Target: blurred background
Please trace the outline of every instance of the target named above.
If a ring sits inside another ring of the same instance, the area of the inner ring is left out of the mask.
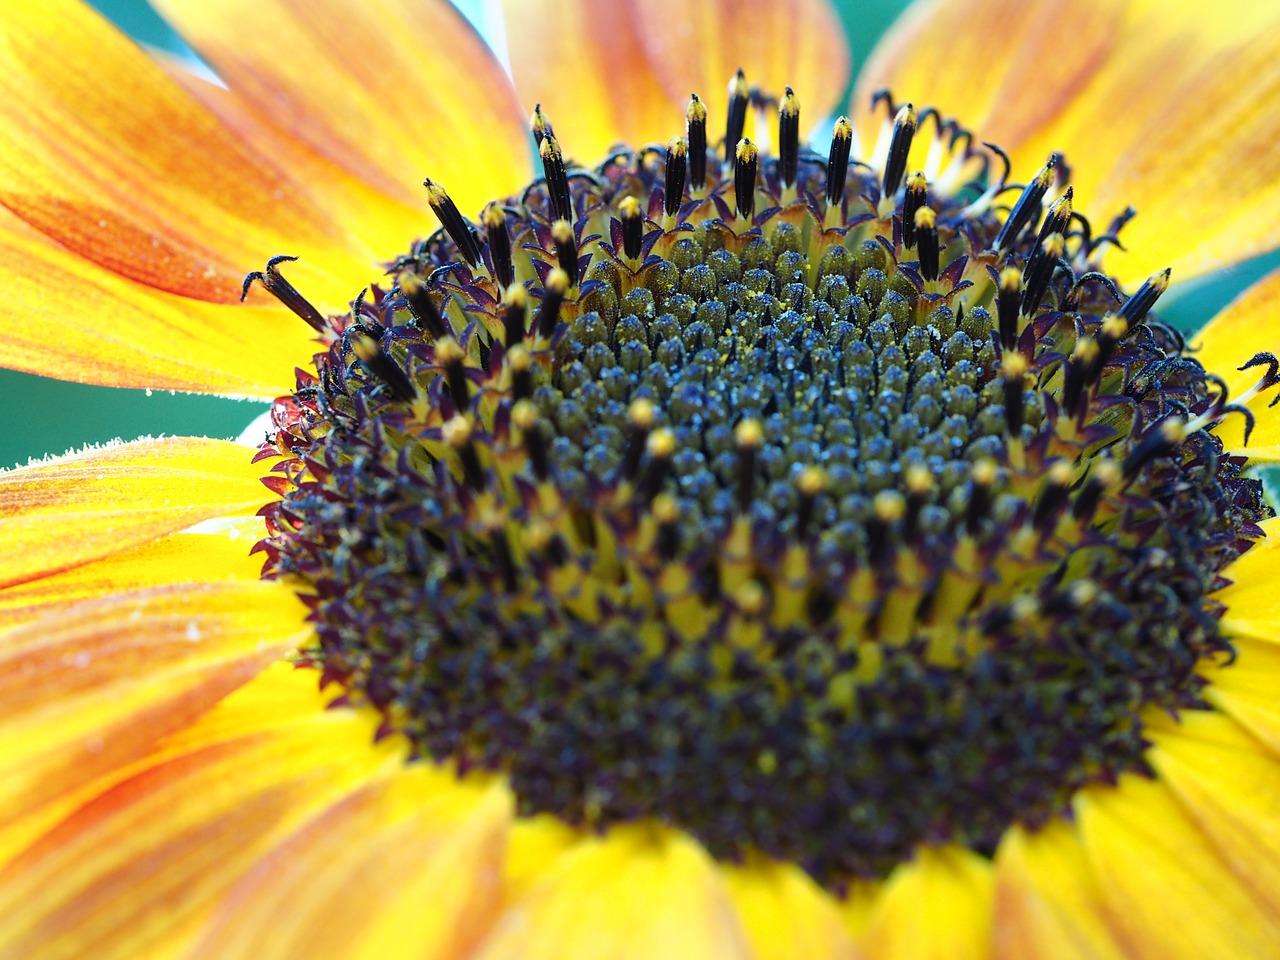
[[[254,417],[266,409],[263,405],[198,396],[84,386],[0,370],[0,407],[5,411],[0,430],[0,468],[27,462],[29,458],[58,453],[93,442],[151,434],[187,434],[229,438],[239,435]],[[1196,329],[1242,288],[1280,262],[1280,255],[1272,255],[1187,290],[1177,291],[1161,303],[1162,315],[1187,331]],[[853,54],[855,72],[880,35],[907,4],[907,0],[837,0]],[[92,4],[141,42],[175,52],[189,52],[143,0],[89,0]],[[460,0],[459,5],[468,16],[482,24],[480,10],[483,0]]]

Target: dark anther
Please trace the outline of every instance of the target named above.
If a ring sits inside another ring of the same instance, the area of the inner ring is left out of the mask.
[[[542,162],[547,188],[550,210],[550,219],[554,221],[562,219],[573,221],[572,201],[562,151],[554,135],[548,132],[539,145],[539,154]]]
[[[1074,470],[1066,460],[1058,460],[1048,469],[1043,488],[1034,508],[1032,523],[1036,530],[1046,536],[1052,532],[1065,505],[1074,479]]]
[[[736,491],[738,510],[744,514],[748,513],[754,497],[754,492],[757,455],[763,444],[764,436],[762,424],[756,419],[745,419],[739,423],[735,429],[734,434],[737,450],[737,482]]]
[[[519,343],[507,350],[506,359],[507,364],[511,371],[512,379],[512,396],[517,401],[528,399],[533,393],[533,357],[527,348]]]
[[[628,418],[631,428],[620,467],[620,476],[627,481],[635,481],[648,438],[655,422],[655,408],[652,402],[643,398],[633,400],[628,409]]]
[[[444,189],[427,177],[422,184],[427,188],[429,204],[457,249],[460,256],[474,269],[481,261],[481,250],[468,224]]]
[[[545,137],[554,135],[552,127],[546,116],[542,111],[540,103],[535,105],[530,120],[530,127],[537,146],[540,147]]]
[[[1058,267],[1065,243],[1062,233],[1054,233],[1045,238],[1031,255],[1022,277],[1024,286],[1019,308],[1020,314],[1029,318],[1034,316],[1042,301],[1052,278]]]
[[[430,298],[427,286],[420,281],[417,276],[411,273],[406,273],[400,278],[399,287],[415,324],[429,333],[434,340],[439,340],[449,333],[447,325],[439,311]]]
[[[826,197],[828,206],[838,206],[843,199],[852,143],[853,128],[848,118],[842,116],[835,122],[827,169]]]
[[[456,408],[461,412],[467,408],[469,401],[469,385],[466,373],[464,349],[451,337],[446,337],[438,342],[435,347],[434,360],[442,369],[445,375],[445,381]]]
[[[1170,414],[1158,421],[1142,438],[1126,457],[1122,466],[1122,473],[1126,480],[1130,480],[1136,476],[1145,464],[1156,457],[1168,454],[1178,448],[1187,435],[1187,421],[1179,414]]]
[[[557,220],[552,225],[551,236],[556,249],[557,259],[560,268],[567,275],[569,286],[575,286],[579,283],[578,252],[572,225],[566,220]]]
[[[1080,403],[1084,396],[1086,388],[1090,386],[1102,370],[1105,360],[1100,361],[1102,354],[1102,348],[1098,340],[1092,337],[1082,337],[1076,344],[1064,367],[1063,406],[1071,415],[1076,415],[1080,409]]]
[[[747,113],[750,102],[750,93],[743,70],[739,69],[728,85],[728,105],[724,143],[724,164],[734,162],[737,143],[743,138]]]
[[[496,526],[491,530],[490,539],[495,563],[502,579],[505,592],[514,593],[518,586],[517,571],[510,548],[509,540],[504,529],[500,526]]]
[[[737,211],[741,218],[749,221],[754,214],[755,204],[755,192],[759,163],[759,151],[749,139],[743,138],[737,145],[734,157],[735,191]]]
[[[922,172],[915,172],[908,180],[904,196],[901,224],[902,247],[909,248],[916,246],[916,226],[915,221],[916,213],[927,204],[927,182]]]
[[[634,196],[627,196],[619,204],[619,212],[622,229],[623,245],[623,253],[629,260],[637,260],[641,257],[644,223],[640,203]]]
[[[416,398],[417,392],[405,372],[389,357],[383,352],[377,340],[360,329],[353,329],[350,338],[351,348],[361,366],[369,376],[375,378],[386,385],[397,399],[408,402]]]
[[[1168,288],[1172,271],[1167,267],[1164,271],[1151,277],[1140,287],[1138,291],[1123,304],[1118,312],[1131,328],[1143,320],[1159,298]]]
[[[1053,155],[1023,190],[996,237],[993,246],[998,251],[1003,251],[1014,243],[1025,227],[1039,215],[1042,200],[1054,178],[1054,169],[1057,163],[1057,155]]]
[[[906,103],[899,109],[895,118],[889,151],[885,164],[883,184],[883,197],[890,198],[895,195],[903,179],[911,146],[917,127],[917,120],[912,104]]]
[[[936,213],[932,208],[925,206],[919,208],[914,214],[920,271],[922,278],[927,281],[937,281],[940,270],[940,258],[939,241],[936,225]]]
[[[660,490],[671,466],[671,461],[676,449],[676,437],[669,429],[661,428],[650,433],[646,442],[646,449],[649,458],[647,466],[640,481],[638,492],[641,502],[646,505],[651,503]]]
[[[913,540],[918,532],[919,515],[934,489],[934,479],[929,469],[920,463],[915,463],[908,467],[904,473],[904,480],[907,491],[906,500],[906,509],[903,524],[903,536],[908,541]]]
[[[795,481],[798,495],[795,532],[798,539],[803,541],[811,525],[814,515],[817,498],[826,487],[827,480],[825,472],[818,466],[807,466],[798,474]]]
[[[668,562],[674,558],[679,551],[681,536],[679,525],[680,511],[676,499],[666,494],[659,494],[652,503],[651,511],[658,524],[657,548],[660,558]]]
[[[689,184],[692,191],[702,190],[706,182],[707,136],[706,129],[707,114],[705,106],[696,93],[692,94],[686,112]]]
[[[971,533],[975,532],[978,526],[987,515],[992,503],[992,490],[999,476],[997,463],[989,458],[984,458],[975,462],[971,470],[971,481],[968,488],[969,500],[966,511],[966,529]]]
[[[504,344],[508,350],[524,340],[526,329],[526,319],[528,296],[522,284],[511,284],[504,293]]]
[[[897,490],[882,490],[873,497],[872,512],[866,523],[869,545],[869,557],[881,580],[893,579],[892,569],[897,545],[894,530],[895,524],[902,519],[906,511],[906,499]]]
[[[512,422],[521,432],[523,445],[536,479],[541,482],[547,479],[549,467],[548,447],[540,427],[538,409],[532,401],[526,398],[517,401],[512,408]]]
[[[1112,459],[1097,459],[1078,490],[1072,511],[1073,518],[1082,523],[1088,523],[1092,518],[1103,495],[1117,486],[1121,478],[1120,469]]]
[[[665,183],[664,210],[667,215],[673,217],[679,212],[684,194],[689,153],[689,146],[684,138],[677,137],[671,139],[667,146],[665,170]]]
[[[563,270],[556,268],[549,273],[545,282],[544,296],[537,312],[534,324],[539,336],[549,340],[554,333],[559,320],[560,309],[570,284],[570,278]]]
[[[1007,350],[1014,349],[1020,332],[1019,313],[1022,286],[1021,273],[1016,267],[1006,266],[1000,273],[996,304],[1001,346]]]
[[[800,105],[791,87],[787,86],[779,108],[779,178],[781,187],[785,189],[794,187],[798,173],[799,142],[800,134]]]
[[[1016,439],[1020,436],[1025,416],[1025,401],[1026,377],[1029,366],[1027,359],[1023,354],[1014,350],[1006,350],[1002,357],[1000,368],[1000,375],[1003,381],[1005,418],[1010,437]]]
[[[264,271],[255,271],[248,274],[243,280],[241,302],[246,298],[250,287],[254,281],[260,282],[263,287],[316,331],[324,334],[329,325],[323,315],[300,294],[278,271],[278,264],[296,261],[299,257],[286,255],[278,255],[271,258],[267,263]]]
[[[457,454],[467,485],[477,492],[483,491],[485,487],[485,475],[475,445],[472,440],[473,427],[465,416],[458,415],[446,422],[441,428],[443,438],[450,448]]]
[[[1068,186],[1064,194],[1055,201],[1050,208],[1040,229],[1037,239],[1037,248],[1043,247],[1050,236],[1057,233],[1064,237],[1068,231],[1073,214],[1073,187]]]
[[[511,243],[506,214],[502,207],[495,203],[488,206],[482,215],[495,281],[503,288],[510,286],[514,279],[514,265],[512,260]]]

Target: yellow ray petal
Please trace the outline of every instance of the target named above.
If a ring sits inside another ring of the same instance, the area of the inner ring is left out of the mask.
[[[414,957],[461,957],[494,920],[500,887],[494,882],[511,813],[510,794],[501,786],[458,781],[453,773],[428,765],[402,769],[343,798],[260,858],[256,866],[222,898],[192,956],[216,958],[395,957],[412,943]]]
[[[825,958],[850,958],[858,955],[834,898],[819,888],[809,876],[793,865],[762,861],[743,867],[730,869],[725,873],[728,891],[737,911],[753,957],[757,960],[787,960],[798,957],[814,960]]]
[[[1090,870],[1074,827],[1058,819],[1034,833],[1017,826],[1010,829],[1002,841],[996,858],[994,956],[1003,960],[1119,960],[1133,954],[1120,945],[1108,924],[1102,905],[1102,894]]]
[[[1012,154],[1016,176],[1029,177],[1052,151],[1065,151],[1075,185],[1077,204],[1101,229],[1129,203],[1140,212],[1122,235],[1131,252],[1110,254],[1107,267],[1131,284],[1168,265],[1184,280],[1275,247],[1274,232],[1267,226],[1280,210],[1280,160],[1270,148],[1280,131],[1277,9],[1273,3],[1210,5],[1150,0],[1100,0],[1023,4],[1010,0],[935,0],[912,9],[879,46],[860,77],[855,102],[862,110],[871,91],[888,86],[898,98],[937,105]]]
[[[1252,285],[1219,312],[1194,338],[1191,347],[1197,351],[1196,358],[1211,372],[1223,378],[1231,396],[1240,396],[1256,384],[1267,370],[1265,365],[1244,370],[1238,369],[1260,352],[1280,354],[1280,269],[1277,269]],[[1214,430],[1227,448],[1249,455],[1253,448],[1280,445],[1280,407],[1268,409],[1268,405],[1278,396],[1275,387],[1264,391],[1247,404],[1257,420],[1246,448],[1243,434],[1245,422],[1241,416],[1230,416]]]
[[[0,909],[7,919],[0,931],[0,956],[134,958],[170,940],[207,911],[271,849],[313,817],[372,779],[400,769],[403,747],[390,740],[371,746],[369,719],[350,710],[324,711],[310,670],[261,676],[241,692],[258,685],[307,687],[309,696],[231,697],[217,710],[222,736],[192,736],[182,749],[161,750],[146,764],[75,811],[0,869]],[[247,710],[253,714],[237,719],[227,715]]]
[[[455,8],[443,0],[371,0],[355,5],[339,0],[225,0],[215,4],[160,0],[154,5],[215,69],[241,101],[268,124],[390,196],[426,209],[422,180],[426,175],[445,185],[464,213],[475,213],[489,199],[513,192],[528,179],[529,136],[510,84],[496,60]],[[384,257],[395,256],[396,248],[379,252]]]
[[[1116,788],[1089,788],[1077,795],[1075,806],[1087,855],[1104,893],[1110,918],[1126,940],[1139,945],[1151,955],[1172,958],[1255,958],[1268,955],[1280,940],[1280,919],[1267,912],[1194,821],[1189,819],[1163,782],[1125,774]]]
[[[1237,724],[1222,714],[1205,711],[1184,711],[1178,724],[1168,719],[1150,734],[1154,744],[1148,755],[1155,768],[1204,835],[1208,837],[1239,880],[1275,915],[1280,916],[1280,762]]]
[[[241,142],[169,78],[149,57],[79,0],[15,0],[7,5],[0,31],[0,202],[76,253],[136,281],[191,298],[221,303],[238,301],[243,276],[277,253],[303,256],[294,274],[301,290],[318,301],[342,305],[366,278],[371,254],[324,214],[285,172]]]
[[[727,104],[726,87],[739,68],[744,70],[749,84],[779,99],[787,85],[793,86],[807,120],[801,128],[806,128],[834,111],[849,79],[850,59],[843,27],[835,9],[825,0],[716,0],[694,4],[679,0],[647,0],[634,4],[638,26],[656,80],[672,104],[683,106],[692,90],[698,92],[709,108],[709,138],[722,135]],[[682,113],[669,111],[666,127],[648,133],[647,141],[661,140],[680,132]]]
[[[229,523],[229,530],[216,533],[181,533],[66,571],[26,582],[0,591],[0,631],[41,618],[57,606],[81,600],[161,586],[229,580],[257,581],[262,569],[262,556],[250,556],[249,550],[265,531],[260,519]]]
[[[1280,644],[1237,636],[1232,640],[1237,652],[1236,662],[1229,666],[1204,666],[1201,671],[1211,684],[1203,693],[1207,700],[1236,720],[1276,754],[1280,756],[1280,699],[1276,696],[1280,687]]]
[[[594,960],[603,956],[616,960],[731,958],[749,956],[717,867],[693,841],[664,827],[646,826],[612,828],[604,837],[587,839],[559,859],[527,895],[509,904],[496,928],[475,953],[476,958],[546,958],[550,960]]]
[[[0,732],[0,822],[73,790],[106,771],[138,758],[159,738],[182,727],[307,637],[305,609],[286,585],[264,581],[231,581],[156,588],[55,605],[45,617],[0,634],[0,698],[5,704],[5,723]]]
[[[252,450],[229,442],[189,438],[138,441],[99,448],[0,474],[0,539],[7,547],[0,555],[0,587],[19,583],[121,552],[212,517],[251,514],[272,497],[258,479],[266,475],[269,463],[252,464]]]
[[[293,387],[295,366],[317,351],[312,329],[284,307],[215,304],[174,295],[124,277],[48,240],[6,210],[0,210],[0,282],[6,292],[6,367],[60,379],[112,386],[177,390],[272,399]],[[61,302],[70,312],[55,324],[50,323],[50,303]],[[240,273],[262,265],[246,259]]]
[[[993,873],[990,863],[965,849],[949,848],[921,848],[914,860],[896,868],[885,883],[868,928],[865,943],[867,954],[880,960],[964,960],[988,957],[992,943]]]
[[[1227,633],[1280,642],[1280,599],[1272,581],[1280,553],[1280,518],[1272,518],[1260,524],[1267,537],[1257,542],[1233,563],[1223,570],[1221,575],[1232,583],[1214,594],[1214,598],[1228,606],[1222,620],[1222,627]]]

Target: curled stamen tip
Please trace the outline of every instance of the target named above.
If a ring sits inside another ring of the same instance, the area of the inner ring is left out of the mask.
[[[266,268],[267,272],[274,272],[276,267],[281,263],[288,262],[293,262],[299,260],[299,257],[295,255],[274,255],[267,261]]]
[[[266,278],[263,272],[259,271],[254,271],[249,273],[244,277],[242,285],[242,292],[240,298],[240,302],[244,302],[254,281],[259,281],[266,285]]]

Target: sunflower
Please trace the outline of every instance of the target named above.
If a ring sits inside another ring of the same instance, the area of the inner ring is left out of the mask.
[[[77,0],[14,0],[2,15],[0,192],[8,367],[81,382],[273,399],[270,425],[255,446],[187,437],[108,444],[0,474],[0,784],[0,956],[1280,957],[1280,617],[1269,581],[1276,522],[1250,467],[1280,459],[1274,273],[1227,304],[1192,343],[1157,317],[1165,290],[1274,248],[1280,200],[1280,12],[1262,4],[1181,11],[1166,2],[935,0],[911,7],[863,67],[848,112],[806,142],[802,134],[838,109],[850,68],[837,17],[820,2],[508,2],[510,79],[452,6],[422,0],[157,2],[222,83],[140,51]]]

